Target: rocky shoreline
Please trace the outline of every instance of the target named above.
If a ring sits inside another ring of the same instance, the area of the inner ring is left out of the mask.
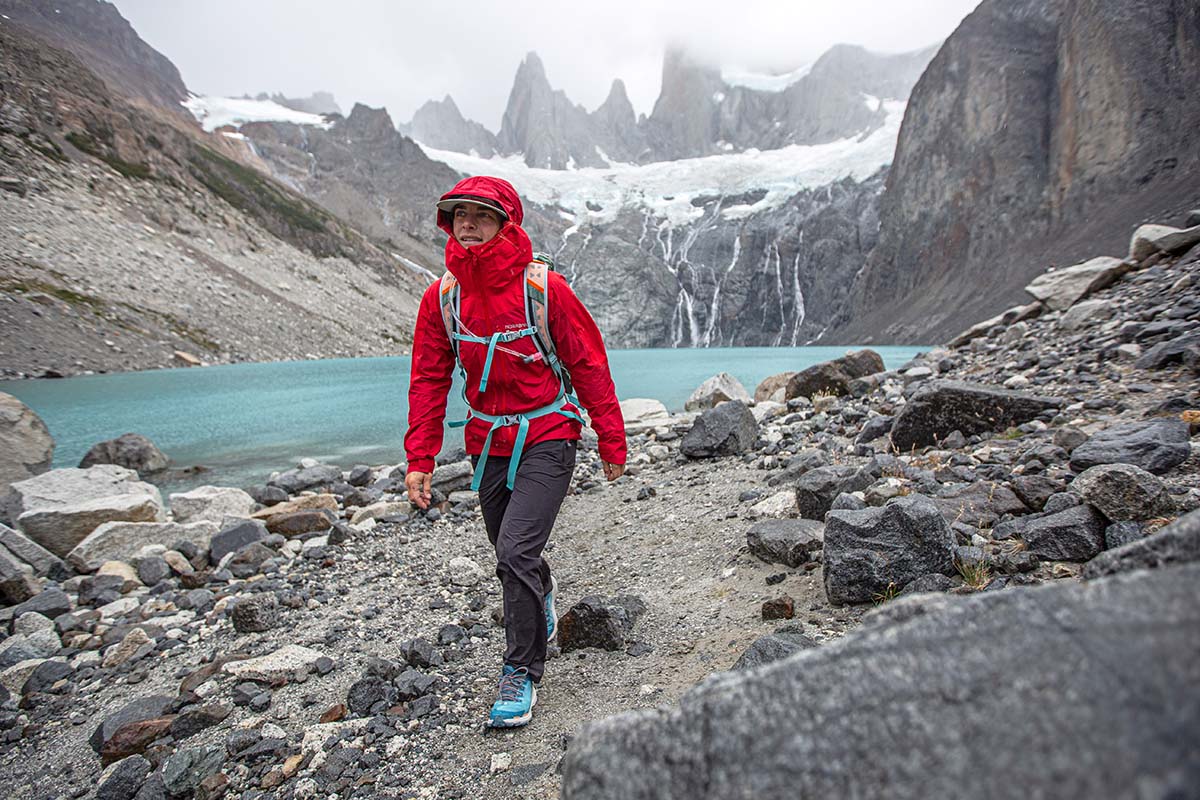
[[[975,694],[1024,662],[982,653],[1057,607],[1082,648],[1093,630],[1110,637],[1102,656],[1140,663],[1159,651],[1138,620],[1155,610],[1173,630],[1195,630],[1195,608],[1177,599],[1200,548],[1200,392],[1200,247],[1150,247],[1172,232],[1142,232],[1131,256],[1055,271],[1030,288],[1038,298],[889,373],[869,350],[765,381],[754,395],[720,375],[696,391],[687,414],[671,416],[655,401],[625,401],[631,464],[627,478],[605,485],[593,443],[585,439],[573,485],[549,548],[565,615],[532,725],[513,732],[483,732],[504,639],[492,557],[460,452],[436,470],[437,506],[420,514],[404,500],[401,465],[338,467],[306,461],[250,491],[213,487],[163,498],[133,470],[110,464],[51,472],[32,454],[8,504],[9,527],[0,528],[0,624],[0,784],[18,797],[202,798],[785,796],[787,785],[919,797],[920,773],[861,771],[849,755],[861,733],[886,766],[888,739],[835,721],[861,712],[863,679],[880,708],[898,707],[886,659],[913,657],[906,645],[960,632],[925,708],[954,747],[914,750],[935,769],[941,756],[974,765],[988,742],[989,765],[1016,763],[1001,742],[968,735],[1007,708]],[[1095,675],[1042,647],[1057,638],[1029,635],[1012,646],[1047,678],[1005,700],[1036,726],[1045,713],[1062,717],[1062,742],[1037,740],[1052,757],[1082,727],[1101,724],[1141,762],[1115,760],[1099,774],[1123,787],[1132,769],[1168,788],[1195,773],[1162,771],[1176,751],[1125,736],[1134,721],[1147,742],[1186,741],[1196,730],[1185,698],[1174,718],[1152,706],[1090,718],[1091,698],[1066,713],[1063,699]],[[783,724],[792,747],[818,740],[822,768],[815,784],[771,756],[761,734]],[[1173,636],[1172,652],[1143,673],[1144,687],[1170,695],[1195,660],[1193,643]],[[1109,751],[1098,745],[1060,768],[1071,776]],[[1014,769],[1005,779],[1033,792],[1044,775]],[[721,714],[725,723],[694,742],[705,714]],[[880,711],[880,732],[904,723]],[[1133,620],[1109,630],[1106,618]]]

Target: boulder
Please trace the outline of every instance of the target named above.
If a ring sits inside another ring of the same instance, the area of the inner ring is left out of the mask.
[[[723,402],[736,400],[749,404],[753,401],[748,392],[739,380],[727,372],[722,372],[704,381],[693,393],[685,403],[685,411],[697,411],[713,408]]]
[[[302,670],[311,671],[317,667],[317,662],[324,658],[320,652],[299,645],[289,644],[267,655],[255,658],[229,662],[222,665],[221,671],[241,680],[264,682],[286,681]]]
[[[1007,514],[1026,514],[1029,510],[1013,490],[995,482],[979,481],[951,491],[934,499],[948,523],[953,524],[959,522],[979,528],[990,528],[1002,517]]]
[[[605,600],[595,594],[583,598],[560,617],[558,624],[558,642],[562,652],[591,647],[613,651],[625,649],[626,638],[635,622],[646,610],[645,604],[637,597],[623,596]]]
[[[133,800],[151,771],[151,765],[144,757],[135,754],[118,761],[107,769],[98,780],[95,800]]]
[[[83,469],[102,464],[112,464],[144,474],[162,471],[169,465],[169,459],[148,437],[134,433],[126,433],[115,439],[100,442],[92,446],[80,462],[79,468]]]
[[[745,403],[733,400],[703,412],[684,436],[680,445],[681,453],[690,458],[707,458],[719,456],[736,455],[746,452],[752,447],[757,437],[758,427],[752,413]]]
[[[264,592],[239,600],[231,611],[231,617],[235,630],[240,633],[267,631],[275,627],[279,620],[279,610],[276,596],[272,593]]]
[[[1077,476],[1069,488],[1113,521],[1146,520],[1170,514],[1173,510],[1173,504],[1163,482],[1153,474],[1132,465],[1123,463],[1099,465],[1089,468]]]
[[[326,509],[318,509],[293,512],[273,515],[266,522],[268,531],[290,537],[308,533],[328,531],[337,519],[334,513]]]
[[[818,643],[806,635],[796,626],[787,626],[775,632],[756,639],[738,659],[730,669],[734,671],[747,670],[786,658],[797,652],[817,647]]]
[[[1190,454],[1190,429],[1187,423],[1177,418],[1158,418],[1119,425],[1101,431],[1093,435],[1084,443],[1071,452],[1071,468],[1080,472],[1097,465],[1121,463],[1130,464],[1157,475],[1162,474],[1187,460]]]
[[[787,407],[783,403],[767,400],[763,400],[755,403],[751,410],[757,423],[760,425],[767,420],[783,414],[787,412]]]
[[[95,752],[100,753],[104,746],[121,727],[129,723],[162,717],[173,702],[173,698],[163,695],[152,695],[135,699],[123,706],[120,710],[107,716],[93,731],[89,739],[89,743]]]
[[[1135,367],[1146,370],[1157,370],[1176,364],[1184,364],[1191,365],[1194,371],[1200,367],[1200,331],[1192,331],[1155,345],[1140,355],[1135,362]]]
[[[750,508],[748,513],[751,518],[759,518],[764,517],[776,519],[785,518],[791,518],[797,516],[798,510],[794,491],[779,491],[757,502]]]
[[[786,389],[788,384],[798,372],[791,371],[769,376],[757,385],[754,395],[754,401],[759,402],[781,398],[786,399]]]
[[[351,524],[356,525],[369,520],[402,514],[408,514],[413,508],[408,500],[392,502],[382,502],[363,507],[354,513],[351,519]]]
[[[50,577],[56,579],[63,579],[69,576],[69,572],[61,559],[21,533],[0,523],[0,545],[10,554],[31,568],[32,574],[38,577]]]
[[[1114,257],[1098,257],[1077,265],[1049,271],[1039,276],[1025,287],[1025,291],[1053,310],[1065,310],[1086,296],[1113,284],[1131,268],[1128,263]]]
[[[1085,504],[1072,507],[1062,511],[1029,519],[1020,534],[1028,552],[1043,559],[1069,561],[1086,561],[1098,555],[1104,548],[1104,535],[1108,522],[1102,514],[1091,506]]]
[[[114,521],[146,522],[161,521],[165,516],[162,501],[157,487],[138,480],[137,472],[113,465],[99,465],[84,469],[57,469],[11,485],[16,496],[13,510],[18,528],[34,541],[58,557],[63,558],[90,533],[105,522]]]
[[[331,465],[318,464],[314,466],[295,469],[281,473],[268,481],[268,486],[277,486],[292,495],[305,490],[329,485],[341,480],[341,468]]]
[[[1058,321],[1058,327],[1065,331],[1073,332],[1093,327],[1113,316],[1113,305],[1111,301],[1102,299],[1094,299],[1079,302],[1069,308]]]
[[[1200,777],[1193,750],[1200,733],[1200,637],[1180,634],[1200,625],[1195,597],[1200,565],[1188,565],[1081,584],[1065,583],[964,596],[921,595],[888,603],[848,635],[760,669],[711,676],[670,706],[626,712],[586,725],[571,743],[563,762],[563,800],[633,800],[755,798],[887,797],[902,800],[937,797],[1089,797],[1190,796]],[[1001,675],[1030,677],[1018,680],[996,680]]]
[[[1191,512],[1153,534],[1116,548],[1105,551],[1087,563],[1082,573],[1083,580],[1093,580],[1120,573],[1192,563],[1200,561],[1200,509]]]
[[[799,567],[822,549],[824,524],[808,519],[767,519],[753,525],[747,532],[746,537],[750,553],[768,563],[779,563],[791,567]]]
[[[6,515],[9,485],[18,481],[22,481],[50,470],[55,444],[44,423],[34,411],[12,395],[0,391],[0,522],[11,521]]]
[[[1145,224],[1138,227],[1131,238],[1129,258],[1134,261],[1141,261],[1158,252],[1173,253],[1185,251],[1200,242],[1200,225],[1182,229],[1156,224]]]
[[[217,531],[216,522],[203,521],[181,524],[170,522],[129,522],[104,522],[70,550],[65,559],[78,572],[92,572],[102,562],[115,559],[131,562],[143,547],[158,544],[170,546],[180,541],[187,541],[202,549],[208,546],[210,540]]]
[[[256,542],[260,542],[270,536],[265,524],[260,520],[251,519],[239,521],[224,527],[212,536],[209,546],[209,560],[215,566],[230,553],[236,552],[247,545]]]
[[[850,383],[855,379],[884,371],[885,367],[881,356],[873,350],[865,349],[848,353],[841,358],[813,365],[795,374],[788,382],[785,395],[788,400],[798,397],[812,398],[816,394],[830,394],[841,396],[850,393]]]
[[[967,436],[1000,430],[1029,421],[1048,411],[1060,409],[1064,402],[1057,398],[1034,395],[987,385],[963,382],[935,380],[927,382],[913,395],[897,416],[891,431],[892,444],[901,451],[937,444],[956,430]]]
[[[249,516],[253,519],[269,520],[275,516],[301,511],[326,509],[332,512],[337,512],[339,508],[336,496],[329,494],[315,494],[302,496],[264,508],[254,512]]]
[[[898,591],[916,578],[931,573],[952,574],[955,538],[937,505],[928,497],[914,494],[891,499],[882,507],[859,510],[833,510],[825,518],[823,565],[825,591],[831,603],[838,604],[870,602]]]
[[[864,471],[848,465],[830,465],[807,470],[799,478],[796,483],[795,492],[799,514],[803,519],[823,520],[827,512],[831,509],[833,501],[841,494],[864,490],[874,482],[874,477]]]
[[[437,466],[432,476],[431,487],[445,495],[453,491],[469,489],[473,478],[473,467],[469,458],[452,463]]]
[[[220,524],[227,517],[248,517],[255,509],[256,503],[250,495],[241,489],[226,487],[202,486],[187,492],[169,494],[169,502],[172,515],[176,522],[183,523],[201,521],[209,521]]]
[[[654,399],[640,398],[631,398],[620,402],[620,408],[627,431],[633,431],[668,423],[669,419],[668,410],[662,402]]]

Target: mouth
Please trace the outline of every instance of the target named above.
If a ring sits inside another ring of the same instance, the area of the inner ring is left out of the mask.
[[[461,244],[475,244],[482,243],[482,238],[477,236],[463,236],[459,238]]]

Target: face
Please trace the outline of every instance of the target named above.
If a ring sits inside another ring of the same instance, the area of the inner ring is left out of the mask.
[[[466,202],[455,206],[452,215],[453,233],[456,240],[463,246],[468,248],[491,240],[498,232],[502,224],[499,214],[493,210],[475,203]]]

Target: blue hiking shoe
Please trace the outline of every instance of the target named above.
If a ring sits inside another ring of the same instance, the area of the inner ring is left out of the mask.
[[[544,599],[544,604],[547,627],[547,642],[551,642],[555,640],[557,633],[558,623],[558,619],[555,606],[555,597],[557,586],[556,579],[552,577],[551,587]]]
[[[536,690],[525,667],[515,668],[509,665],[505,665],[498,685],[499,697],[492,707],[488,723],[490,727],[497,728],[519,727],[528,724],[532,716],[532,709],[536,702]]]

